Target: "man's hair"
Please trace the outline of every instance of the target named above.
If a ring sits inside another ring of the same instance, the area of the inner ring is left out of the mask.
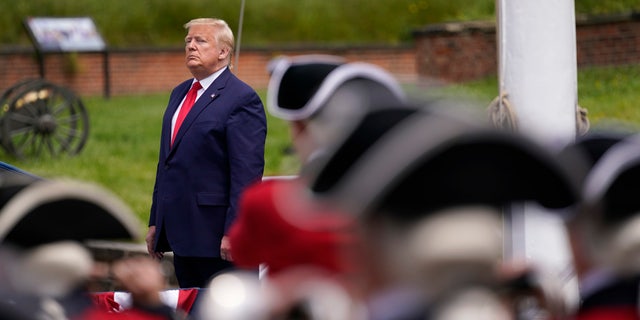
[[[196,18],[184,24],[184,28],[188,30],[191,26],[198,25],[209,25],[213,27],[216,31],[214,35],[217,43],[226,46],[229,50],[228,60],[230,65],[234,50],[234,36],[232,31],[229,26],[224,20],[215,18]]]

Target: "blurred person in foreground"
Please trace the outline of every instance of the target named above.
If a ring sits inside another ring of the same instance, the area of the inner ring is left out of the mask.
[[[524,137],[489,129],[479,120],[452,111],[453,105],[440,107],[432,105],[402,119],[387,116],[366,118],[334,152],[311,184],[311,189],[316,197],[332,203],[356,219],[362,246],[357,259],[362,265],[361,282],[364,288],[368,319],[522,319],[525,314],[519,307],[519,300],[532,297],[538,299],[532,318],[549,319],[563,311],[556,302],[540,294],[536,282],[516,281],[523,274],[520,270],[513,274],[499,272],[502,257],[501,218],[503,206],[514,202],[533,201],[550,208],[569,206],[575,202],[577,191],[574,182],[565,172],[564,164],[559,163],[542,148]]]
[[[95,261],[87,243],[97,241],[139,241],[139,222],[133,213],[118,197],[94,184],[70,180],[38,179],[15,172],[0,172],[0,187],[5,202],[2,211],[3,220],[0,235],[0,298],[3,308],[13,306],[12,311],[18,311],[29,318],[44,319],[96,319],[91,314],[115,318],[95,303],[91,289],[104,265]],[[140,267],[133,275],[134,279],[145,279],[144,283],[131,281],[126,277],[121,278],[125,290],[141,293],[136,295],[136,306],[163,309],[153,297],[159,295],[158,289],[166,284],[158,263],[147,257],[150,263]],[[167,319],[171,315],[135,309],[149,319]]]
[[[3,306],[11,306],[14,313],[25,319],[68,319],[72,320],[127,319],[155,320],[178,319],[178,314],[161,300],[160,293],[166,286],[165,278],[158,262],[148,257],[139,257],[125,258],[115,261],[112,267],[113,276],[123,289],[131,293],[132,299],[132,307],[115,312],[103,308],[95,302],[94,298],[88,287],[93,275],[98,269],[98,265],[93,259],[89,250],[78,242],[66,240],[39,245],[32,248],[11,250],[11,261],[4,261],[3,266],[6,270],[11,293],[4,292],[2,298]]]
[[[580,297],[575,316],[576,320],[625,319],[640,319],[640,197],[640,141],[637,134],[614,132],[605,132],[585,136],[569,148],[582,150],[589,160],[590,169],[584,177],[582,193],[582,201],[575,211],[571,211],[564,216],[579,284]]]
[[[152,257],[161,258],[164,252],[172,251],[176,277],[181,288],[204,287],[209,279],[216,273],[233,268],[228,235],[229,228],[235,220],[238,198],[248,185],[261,179],[264,166],[264,147],[266,135],[266,121],[264,107],[256,92],[232,73],[230,67],[234,44],[233,33],[225,21],[218,19],[201,18],[192,20],[184,25],[188,32],[185,38],[186,66],[194,77],[176,86],[172,92],[163,120],[160,143],[159,158],[146,240],[148,252]],[[189,96],[195,96],[193,107],[183,116],[189,105]]]
[[[248,188],[240,200],[238,218],[232,227],[230,234],[232,256],[237,266],[251,269],[263,264],[267,269],[267,281],[279,290],[281,297],[279,312],[287,312],[297,300],[303,298],[293,293],[318,277],[326,277],[344,285],[352,275],[352,266],[347,260],[347,253],[354,244],[350,218],[335,213],[333,208],[316,204],[309,196],[306,185],[316,163],[323,161],[323,156],[352,129],[362,116],[369,111],[383,106],[400,104],[405,98],[400,86],[392,76],[377,66],[359,62],[347,62],[340,57],[321,55],[305,55],[292,57],[280,57],[271,62],[267,106],[272,115],[288,121],[294,148],[303,168],[297,177],[289,179],[267,179]]]

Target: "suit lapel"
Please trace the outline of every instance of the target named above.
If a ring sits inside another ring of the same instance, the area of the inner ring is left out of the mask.
[[[173,145],[172,150],[177,148],[184,135],[202,112],[206,108],[222,94],[222,90],[226,84],[228,77],[229,79],[230,72],[227,68],[207,89],[197,100],[183,122],[177,134]],[[186,95],[186,90],[183,96]],[[174,113],[177,106],[175,106]]]
[[[171,149],[170,143],[171,139],[171,132],[172,118],[177,110],[182,100],[187,93],[190,87],[191,79],[182,83],[179,88],[181,94],[177,94],[169,101],[167,110],[165,114],[165,118],[163,121],[162,136],[163,134],[162,140],[164,145],[163,148],[165,151],[165,159],[169,156]]]

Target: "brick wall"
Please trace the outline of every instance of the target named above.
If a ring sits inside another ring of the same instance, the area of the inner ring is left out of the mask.
[[[414,32],[418,73],[422,78],[427,78],[439,81],[451,81],[455,82],[481,78],[491,74],[496,74],[497,67],[495,22],[468,22],[466,23],[455,23],[432,25],[418,31]]]
[[[110,50],[108,54],[109,88],[110,95],[137,94],[167,92],[180,82],[186,80],[191,76],[184,64],[184,52],[182,48],[156,49],[118,50]],[[403,81],[412,81],[416,80],[415,53],[413,46],[399,47],[308,48],[252,49],[244,49],[240,53],[238,64],[234,71],[239,77],[255,88],[265,88],[268,82],[266,67],[270,60],[279,55],[295,55],[317,53],[339,55],[350,61],[363,61],[373,63],[387,70]],[[48,54],[44,56],[44,70],[45,78],[54,83],[68,87],[80,95],[99,95],[105,92],[104,62],[106,57],[101,53],[79,53],[77,54]],[[40,77],[39,64],[32,49],[23,48],[10,50],[0,50],[0,92],[5,90],[22,79]]]
[[[497,74],[497,63],[495,22],[465,22],[430,25],[414,31],[414,45],[389,47],[376,46],[342,47],[243,48],[235,71],[238,76],[256,89],[265,88],[268,81],[266,64],[277,55],[330,54],[342,56],[351,61],[363,61],[373,63],[387,70],[403,82],[429,81],[454,82],[472,80]],[[110,79],[109,92],[115,95],[167,92],[178,83],[190,77],[184,65],[183,48],[148,49],[111,49],[108,58]],[[627,14],[615,16],[579,18],[576,25],[577,55],[578,66],[611,65],[640,63],[640,14]],[[103,69],[104,58],[103,54],[82,53],[78,54],[50,54],[45,56],[45,77],[50,81],[70,88],[80,95],[99,95],[105,92]],[[0,93],[22,79],[39,76],[38,63],[33,48],[0,48]]]
[[[439,81],[464,81],[477,79],[497,74],[496,22],[465,22],[430,25],[414,31],[414,36],[416,48],[416,61],[419,77],[423,79],[435,79]],[[576,39],[577,63],[579,67],[591,66],[633,64],[640,63],[640,13],[631,13],[612,16],[588,17],[578,18],[576,22]]]
[[[599,65],[615,65],[640,63],[640,13],[627,15],[603,17],[582,20],[578,22],[578,26],[576,31],[577,43],[577,54],[578,66]]]

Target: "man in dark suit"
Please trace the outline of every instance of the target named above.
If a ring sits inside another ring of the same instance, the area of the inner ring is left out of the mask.
[[[229,68],[234,46],[233,33],[224,20],[203,18],[193,20],[184,25],[188,32],[185,39],[186,65],[194,77],[180,84],[172,91],[163,120],[158,163],[146,242],[149,254],[157,258],[161,258],[164,252],[173,251],[175,272],[180,287],[204,287],[209,279],[220,271],[232,267],[229,243],[226,234],[236,215],[236,205],[239,196],[246,186],[261,179],[264,166],[264,145],[266,137],[266,119],[263,104],[254,90],[231,73]],[[196,101],[184,117],[180,111],[188,109],[189,92],[193,86],[198,87]]]

